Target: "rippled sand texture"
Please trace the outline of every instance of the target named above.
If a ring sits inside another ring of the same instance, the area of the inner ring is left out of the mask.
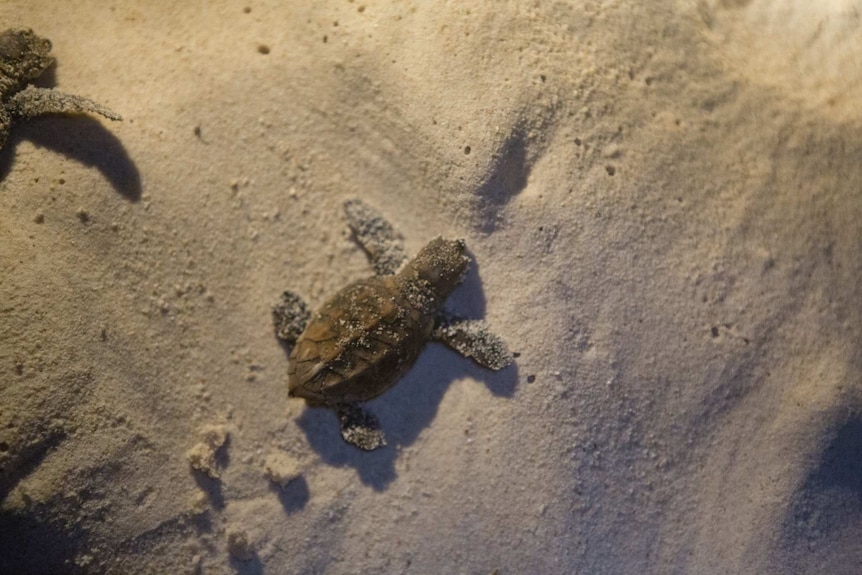
[[[535,573],[856,573],[862,557],[862,311],[862,157],[859,2],[774,1],[499,3],[232,1],[176,2],[10,0],[0,4],[0,21],[51,38],[57,65],[39,84],[94,99],[125,117],[121,124],[90,118],[42,118],[17,127],[0,158],[0,571],[26,573]],[[477,265],[449,303],[465,316],[485,317],[519,355],[516,367],[493,374],[434,344],[398,386],[369,405],[386,431],[390,446],[367,455],[341,441],[335,415],[286,398],[287,356],[274,337],[270,309],[287,287],[314,305],[372,269],[349,235],[340,205],[348,197],[362,197],[402,231],[411,254],[436,235],[465,238]]]

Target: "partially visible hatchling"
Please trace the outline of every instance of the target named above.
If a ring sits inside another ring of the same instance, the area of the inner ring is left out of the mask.
[[[349,226],[374,265],[377,275],[351,283],[327,301],[313,315],[300,297],[289,291],[284,292],[282,301],[272,309],[277,336],[294,346],[289,357],[288,378],[289,396],[304,398],[309,406],[333,408],[339,416],[343,439],[359,448],[369,451],[385,445],[385,438],[375,417],[361,409],[360,404],[381,394],[394,385],[412,366],[428,341],[437,340],[490,369],[499,370],[514,361],[503,340],[490,332],[482,320],[462,320],[444,312],[443,305],[449,295],[462,280],[469,264],[464,241],[435,238],[408,263],[403,246],[392,226],[376,211],[358,199],[344,203]]]
[[[27,119],[46,114],[67,114],[93,112],[114,120],[121,120],[120,116],[87,98],[67,94],[51,89],[34,87],[28,83],[42,74],[55,60],[50,56],[51,42],[38,36],[30,29],[8,29],[0,33],[0,149],[5,144],[11,127],[15,121]]]

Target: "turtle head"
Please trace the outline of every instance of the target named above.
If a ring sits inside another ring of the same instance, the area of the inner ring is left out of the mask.
[[[466,272],[470,261],[466,253],[466,246],[464,240],[450,240],[438,237],[427,244],[403,269],[398,275],[405,280],[417,284],[432,292],[440,304],[444,301],[457,285],[461,283]]]
[[[51,47],[50,41],[40,37],[28,29],[11,29],[0,33],[0,71],[6,77],[1,79],[7,83],[11,82],[20,89],[27,81],[37,77],[55,61],[49,54]],[[4,97],[10,95],[3,93]]]

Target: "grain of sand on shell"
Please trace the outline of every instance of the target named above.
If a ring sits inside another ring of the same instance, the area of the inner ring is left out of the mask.
[[[39,83],[94,99],[125,117],[121,124],[90,118],[42,118],[17,127],[0,157],[0,534],[0,572],[173,573],[855,573],[862,558],[862,355],[862,238],[861,33],[850,2],[769,1],[501,3],[341,2],[128,2],[10,0],[0,4],[3,26],[27,27],[52,40],[57,66]],[[313,305],[372,270],[349,234],[339,206],[347,197],[362,197],[402,231],[411,254],[436,235],[465,238],[476,265],[450,302],[457,312],[486,319],[519,355],[516,367],[492,374],[434,343],[398,386],[369,405],[388,434],[389,447],[367,455],[341,442],[334,414],[286,400],[286,356],[273,334],[269,309],[289,287]]]

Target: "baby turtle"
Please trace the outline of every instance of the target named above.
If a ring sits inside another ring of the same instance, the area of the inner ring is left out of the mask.
[[[313,315],[300,297],[289,291],[284,292],[282,301],[272,309],[277,336],[294,346],[289,356],[288,379],[289,396],[303,398],[309,406],[333,408],[339,416],[343,439],[368,452],[386,444],[377,419],[362,409],[360,404],[380,395],[395,384],[414,364],[427,342],[434,338],[487,368],[498,370],[512,363],[512,357],[502,339],[490,332],[484,321],[458,319],[442,310],[445,300],[462,280],[469,264],[464,241],[436,238],[429,243],[409,262],[396,232],[382,216],[360,200],[349,200],[344,205],[349,226],[358,242],[367,253],[377,275],[351,283],[327,301]]]
[[[41,75],[55,60],[50,56],[51,42],[38,36],[30,29],[10,29],[0,33],[0,149],[5,144],[11,127],[15,121],[47,114],[64,114],[94,112],[113,120],[120,120],[121,116],[86,98],[66,94],[52,89],[38,88],[27,83]]]

